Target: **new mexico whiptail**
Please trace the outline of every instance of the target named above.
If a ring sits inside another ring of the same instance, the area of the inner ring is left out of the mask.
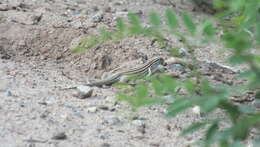
[[[103,85],[109,86],[117,82],[127,82],[133,77],[137,77],[141,78],[145,76],[150,76],[155,73],[157,72],[161,72],[165,71],[166,68],[164,67],[168,64],[164,61],[164,59],[160,57],[156,57],[148,61],[144,64],[140,66],[124,71],[116,73],[102,80],[97,81],[86,84],[82,84],[85,86],[90,86],[90,87],[94,86],[98,87],[105,86]],[[73,86],[75,87],[62,88],[62,90],[71,89],[77,89],[77,87]]]
[[[161,71],[163,71],[165,68],[166,63],[163,58],[159,57],[157,57],[148,61],[144,64],[140,66],[124,71],[116,73],[103,80],[98,81],[86,84],[83,85],[88,86],[95,86],[100,87],[104,85],[106,85],[108,86],[113,84],[117,82],[127,82],[133,77],[139,77],[150,76],[155,73]]]

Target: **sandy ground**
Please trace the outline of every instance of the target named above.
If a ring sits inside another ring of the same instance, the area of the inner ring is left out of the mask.
[[[150,39],[139,37],[128,38],[112,44],[103,45],[98,48],[89,50],[83,53],[72,53],[70,48],[75,46],[81,37],[90,35],[96,32],[98,28],[104,27],[111,28],[115,25],[115,19],[119,17],[125,17],[128,12],[138,13],[142,18],[146,18],[149,12],[156,11],[162,14],[166,8],[175,7],[177,13],[187,11],[198,21],[211,16],[204,13],[195,11],[195,6],[189,2],[180,0],[170,2],[166,0],[60,0],[0,0],[0,128],[0,147],[55,147],[61,146],[96,147],[182,147],[189,146],[196,140],[200,138],[202,134],[195,134],[184,137],[179,136],[180,131],[194,121],[200,119],[198,115],[189,111],[175,118],[165,118],[163,114],[165,113],[164,107],[156,106],[141,109],[137,112],[132,112],[130,106],[124,103],[115,101],[115,88],[109,88],[105,89],[95,88],[92,97],[85,99],[76,98],[74,90],[60,90],[60,87],[67,87],[91,79],[100,78],[102,74],[123,65],[132,66],[142,62],[147,58],[159,55],[168,58],[168,53],[164,50],[159,49],[158,45],[152,44]],[[223,63],[229,54],[221,51],[217,45],[212,45],[199,48],[195,51],[199,59]],[[220,82],[234,79],[233,75],[218,77],[222,72],[218,72],[209,67],[204,67],[216,74],[211,79]],[[175,40],[176,48],[182,48],[181,43]],[[222,115],[221,112],[215,115]]]

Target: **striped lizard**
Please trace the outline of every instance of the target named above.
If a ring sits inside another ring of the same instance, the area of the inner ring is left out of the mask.
[[[133,77],[139,77],[150,76],[155,73],[160,71],[160,72],[164,70],[166,64],[163,58],[159,57],[155,57],[144,64],[140,66],[124,71],[116,73],[103,80],[98,81],[86,84],[83,85],[88,86],[95,86],[100,87],[104,85],[110,86],[111,85],[117,82],[127,82]]]

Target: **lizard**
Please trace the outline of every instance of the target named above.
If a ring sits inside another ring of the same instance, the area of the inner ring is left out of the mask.
[[[107,86],[111,86],[113,84],[117,82],[128,82],[131,78],[132,77],[139,77],[150,76],[155,73],[157,72],[161,72],[165,70],[165,67],[167,64],[162,57],[156,57],[149,60],[144,64],[142,65],[131,69],[116,73],[104,79],[93,82],[87,83],[88,84],[83,84],[83,86],[96,87],[101,87],[105,85]],[[69,88],[64,88],[67,89],[75,89],[78,87],[71,87]]]
[[[127,82],[133,77],[139,77],[150,76],[155,73],[160,71],[160,72],[164,70],[166,65],[166,63],[163,58],[159,57],[156,57],[148,61],[144,64],[140,66],[124,71],[116,73],[103,80],[101,80],[86,84],[83,85],[86,86],[93,86],[100,87],[104,85],[109,86],[117,82]]]

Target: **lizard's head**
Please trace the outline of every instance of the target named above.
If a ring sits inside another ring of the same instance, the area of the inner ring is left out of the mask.
[[[161,57],[158,58],[160,64],[164,66],[168,65],[167,64],[163,58]]]

